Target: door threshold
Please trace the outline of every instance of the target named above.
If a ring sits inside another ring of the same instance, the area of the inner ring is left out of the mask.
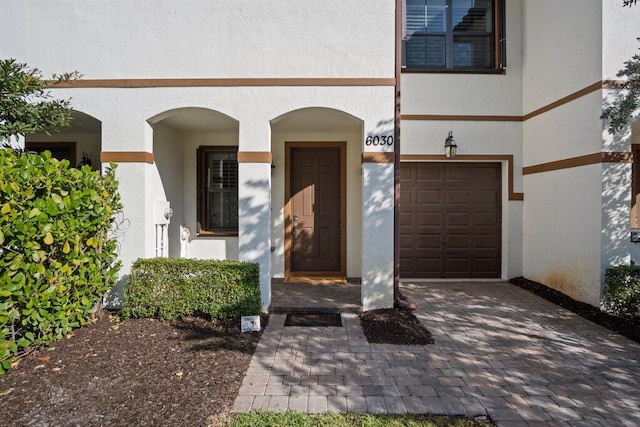
[[[320,285],[347,284],[347,279],[343,276],[337,276],[333,277],[329,276],[289,276],[284,278],[283,284],[303,284]]]

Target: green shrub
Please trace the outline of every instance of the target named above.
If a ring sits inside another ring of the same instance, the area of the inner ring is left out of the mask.
[[[610,311],[624,317],[632,317],[640,315],[640,266],[615,266],[607,269],[605,276],[604,305]]]
[[[106,292],[115,282],[119,263],[115,263],[116,253],[116,240],[110,233],[114,217],[121,209],[113,164],[103,177],[86,166],[80,169],[70,168],[68,160],[58,161],[48,152],[42,154],[16,153],[11,150],[0,150],[0,374],[6,370],[14,358],[30,349],[63,337],[75,328],[88,322]]]
[[[218,319],[259,314],[261,307],[258,264],[228,261],[208,260],[154,258],[156,259],[139,259],[133,264],[124,295],[124,304],[120,314],[122,318],[135,317],[156,317],[162,320],[174,320],[193,315],[207,316],[213,319]]]

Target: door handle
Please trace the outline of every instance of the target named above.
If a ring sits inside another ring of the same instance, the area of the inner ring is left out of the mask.
[[[298,227],[296,223],[294,223],[292,227],[292,234],[294,238],[297,237],[297,231]]]

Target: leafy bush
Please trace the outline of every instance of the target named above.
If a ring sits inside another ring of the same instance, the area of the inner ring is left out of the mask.
[[[258,314],[261,310],[258,264],[228,261],[208,260],[156,258],[154,259],[139,259],[133,264],[124,295],[124,304],[120,314],[122,318],[135,317],[156,317],[162,320],[173,320],[192,315],[200,315],[218,319]]]
[[[640,266],[615,266],[607,269],[605,276],[605,284],[604,297],[605,307],[610,311],[624,317],[632,317],[640,315]]]
[[[86,166],[81,169],[70,168],[68,160],[58,161],[48,152],[41,154],[15,153],[11,150],[0,149],[0,374],[8,368],[14,358],[32,348],[60,338],[90,319],[102,297],[115,282],[119,263],[114,263],[116,256],[116,240],[110,233],[114,216],[121,208],[113,164],[103,177]]]

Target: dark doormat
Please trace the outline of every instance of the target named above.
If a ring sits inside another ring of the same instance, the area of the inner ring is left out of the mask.
[[[288,313],[286,319],[284,326],[293,326],[316,327],[342,327],[341,315],[338,313]]]

